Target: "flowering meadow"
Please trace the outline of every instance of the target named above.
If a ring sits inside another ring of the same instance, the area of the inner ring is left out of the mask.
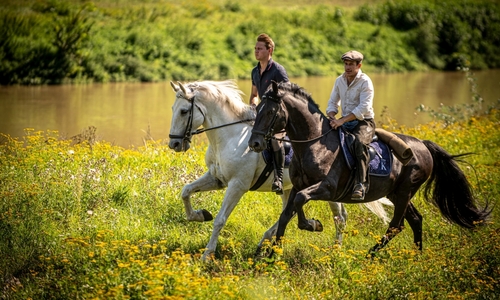
[[[437,209],[425,201],[421,192],[412,200],[423,216],[423,252],[413,246],[411,229],[406,229],[373,259],[367,259],[367,253],[388,227],[361,205],[346,205],[349,216],[342,246],[335,245],[334,224],[326,202],[311,202],[306,207],[306,215],[321,220],[326,230],[320,233],[299,231],[292,219],[282,248],[276,248],[273,258],[255,258],[254,253],[263,232],[276,221],[280,213],[281,201],[275,194],[250,192],[244,196],[224,227],[214,259],[203,263],[200,258],[212,231],[212,222],[191,223],[186,220],[180,193],[183,186],[205,173],[204,156],[207,146],[203,137],[197,137],[188,153],[176,153],[168,148],[165,140],[146,141],[142,147],[127,150],[105,141],[61,139],[58,132],[27,129],[22,139],[0,134],[0,299],[328,299],[495,299],[500,293],[500,225],[497,201],[500,195],[500,111],[493,109],[486,114],[451,123],[438,121],[408,129],[385,121],[385,128],[436,142],[453,154],[472,153],[461,166],[481,204],[488,202],[493,214],[487,223],[472,230],[461,229],[443,219]],[[193,206],[217,213],[222,200],[223,190],[193,195]]]

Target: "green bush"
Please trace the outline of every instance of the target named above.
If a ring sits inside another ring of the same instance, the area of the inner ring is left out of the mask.
[[[414,0],[406,0],[404,1],[390,1],[374,8],[366,5],[362,6],[354,16],[356,20],[367,22],[378,25],[389,25],[397,30],[408,32],[408,44],[416,49],[418,57],[426,64],[433,68],[443,70],[455,70],[461,65],[458,57],[467,56],[470,61],[470,67],[475,69],[492,68],[499,68],[498,55],[494,54],[491,46],[499,44],[500,8],[492,1],[444,1],[437,3]]]
[[[150,1],[138,4],[133,2],[123,1],[118,4],[109,1],[89,2],[46,0],[35,1],[27,0],[21,3],[9,3],[0,10],[0,84],[54,84],[71,82],[146,81],[248,78],[255,62],[253,51],[256,36],[263,32],[269,33],[276,42],[275,59],[285,66],[290,77],[314,75],[324,76],[340,73],[342,66],[338,58],[346,50],[355,48],[366,54],[366,65],[369,71],[398,72],[429,69],[456,70],[461,57],[467,57],[473,69],[500,67],[500,55],[496,48],[500,41],[500,10],[493,2],[467,0],[459,2],[447,1],[438,3],[420,0],[390,1],[348,9],[326,4],[275,4],[271,7],[260,6],[258,0],[245,3],[230,1],[190,1],[179,4],[173,1]]]

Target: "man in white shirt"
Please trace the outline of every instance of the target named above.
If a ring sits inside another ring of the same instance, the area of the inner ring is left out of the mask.
[[[364,199],[367,187],[367,167],[369,158],[367,146],[372,140],[375,133],[375,128],[373,104],[374,92],[373,84],[370,78],[361,71],[363,56],[360,52],[352,50],[343,54],[341,58],[344,63],[344,68],[345,72],[337,78],[331,93],[326,112],[330,120],[330,125],[335,129],[341,126],[355,136],[354,148],[356,159],[356,171],[355,184],[351,199],[360,201]],[[342,112],[342,116],[336,119],[339,108],[341,104]]]

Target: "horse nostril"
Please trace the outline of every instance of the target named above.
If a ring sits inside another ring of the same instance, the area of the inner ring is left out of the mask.
[[[250,145],[250,149],[255,152],[256,152],[256,149],[259,149],[260,145],[258,142],[254,142]]]
[[[169,142],[169,147],[170,149],[174,149],[178,147],[179,146],[179,142],[171,142],[170,144]]]

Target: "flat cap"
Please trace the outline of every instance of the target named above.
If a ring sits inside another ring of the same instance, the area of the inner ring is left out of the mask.
[[[342,55],[341,59],[343,60],[347,60],[362,61],[363,59],[363,55],[359,52],[354,50],[350,50]]]

